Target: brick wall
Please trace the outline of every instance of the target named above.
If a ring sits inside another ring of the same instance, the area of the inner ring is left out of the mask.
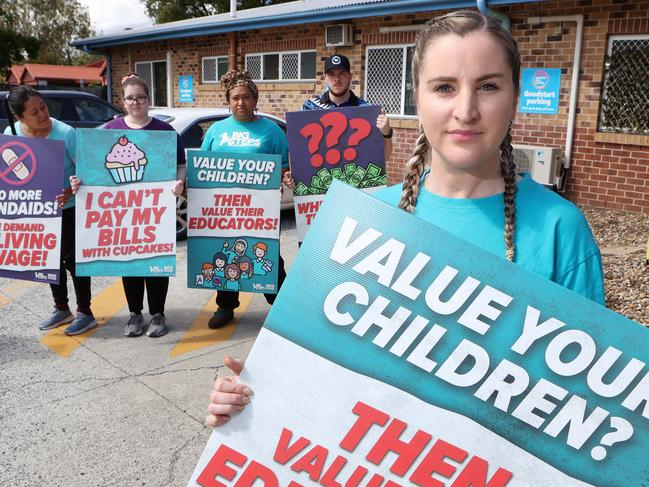
[[[512,31],[519,44],[524,67],[557,67],[563,69],[559,115],[553,116],[518,114],[513,133],[514,140],[519,143],[565,147],[568,110],[576,28],[575,22],[551,23],[534,26],[527,24],[527,17],[584,14],[584,26],[577,115],[571,167],[567,182],[566,195],[575,202],[595,206],[649,213],[649,136],[597,133],[604,62],[608,47],[608,36],[615,34],[649,34],[649,2],[636,2],[628,0],[568,0],[516,6],[511,8]]]
[[[583,14],[585,22],[575,132],[571,168],[567,179],[566,196],[575,202],[595,206],[649,213],[649,136],[597,133],[597,126],[604,60],[608,44],[607,35],[649,33],[649,1],[613,0],[555,0],[551,1],[502,7],[496,9],[508,14],[512,22],[512,31],[519,44],[524,67],[562,68],[562,78],[559,111],[557,115],[518,114],[513,130],[514,143],[565,147],[576,27],[574,22],[529,25],[527,17]],[[304,99],[323,90],[322,75],[322,59],[336,51],[324,45],[324,30],[321,24],[306,25],[242,32],[236,35],[236,61],[238,69],[244,66],[245,54],[268,51],[316,49],[318,53],[317,78],[315,82],[259,83],[260,95],[259,110],[283,117],[286,111],[299,110]],[[164,59],[168,50],[172,52],[174,101],[178,98],[177,78],[181,75],[193,75],[195,103],[181,106],[226,106],[223,93],[218,84],[201,84],[201,56],[229,54],[231,36],[225,34],[123,46],[112,50],[114,102],[118,101],[121,74],[133,69],[133,63],[138,61]],[[417,24],[442,12],[389,16],[350,20],[354,27],[354,45],[336,50],[350,58],[354,77],[351,89],[363,97],[365,55],[367,46],[413,43],[415,35],[413,31],[382,33],[378,30],[383,27]],[[390,182],[399,182],[417,134],[417,120],[405,117],[390,119],[395,130],[393,155],[388,163]]]

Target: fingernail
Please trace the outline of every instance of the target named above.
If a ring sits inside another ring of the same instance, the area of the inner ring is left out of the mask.
[[[244,406],[241,406],[241,405],[236,408],[240,411],[244,409]]]
[[[250,398],[248,397],[243,397],[242,401],[245,405],[246,404],[250,403]]]
[[[247,396],[251,396],[253,393],[253,391],[249,388],[245,387],[243,391],[243,395]]]

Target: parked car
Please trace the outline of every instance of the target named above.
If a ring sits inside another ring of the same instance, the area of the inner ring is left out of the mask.
[[[172,125],[180,135],[186,149],[200,149],[204,135],[211,125],[232,115],[226,108],[160,108],[150,110],[149,114]],[[186,220],[187,212],[187,203],[185,197],[179,197],[177,203],[177,239],[186,239],[187,224]],[[281,210],[293,209],[293,191],[285,187],[283,193],[281,203]],[[268,119],[274,122],[286,133],[286,122],[278,117],[263,113],[257,113],[257,115]]]
[[[49,108],[50,115],[54,118],[74,127],[83,128],[94,128],[122,114],[120,110],[101,98],[90,93],[75,91],[43,90],[39,90]],[[8,91],[0,91],[0,133],[3,133],[8,124],[5,101]]]

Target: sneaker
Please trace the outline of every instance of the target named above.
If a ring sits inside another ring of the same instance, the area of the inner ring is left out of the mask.
[[[55,308],[55,309],[51,316],[40,324],[39,327],[40,330],[45,331],[55,328],[63,324],[70,323],[74,318],[74,316],[69,309],[62,310]]]
[[[144,322],[142,314],[138,314],[131,312],[129,319],[124,329],[124,335],[128,337],[136,337],[142,335],[145,329]]]
[[[218,308],[214,315],[210,319],[207,326],[211,329],[218,329],[224,326],[234,318],[234,311],[230,309]]]
[[[77,314],[73,322],[64,330],[67,335],[77,335],[83,333],[88,330],[98,325],[93,315],[85,314],[81,312],[77,312]]]
[[[166,326],[166,319],[164,315],[160,313],[154,314],[149,324],[146,336],[154,338],[160,337],[166,334],[168,330]]]

